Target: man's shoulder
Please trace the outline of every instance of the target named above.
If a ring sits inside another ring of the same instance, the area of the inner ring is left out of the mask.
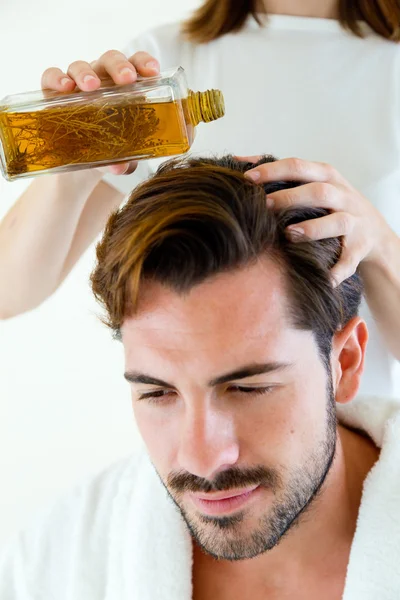
[[[77,484],[66,494],[56,500],[46,514],[48,519],[54,518],[63,513],[69,513],[74,519],[77,515],[86,518],[97,519],[97,517],[110,517],[113,504],[121,506],[129,501],[130,494],[134,488],[136,478],[143,458],[142,453],[130,455],[109,465],[97,473],[86,478]]]
[[[340,422],[353,428],[365,431],[378,447],[382,448],[383,441],[388,428],[400,429],[400,398],[363,394],[358,396],[351,402],[345,405],[336,404],[337,414]]]
[[[74,585],[73,579],[83,567],[87,572],[84,578],[78,575],[76,583],[79,587],[85,581],[92,594],[86,599],[101,598],[109,568],[109,550],[111,541],[118,533],[118,527],[122,527],[124,516],[129,510],[132,495],[135,489],[135,484],[143,457],[141,453],[115,462],[99,473],[79,483],[67,494],[56,500],[37,517],[29,527],[15,535],[0,557],[0,598],[14,600],[37,597],[33,593],[42,589],[41,599],[53,598],[52,594],[59,589],[59,600],[67,593],[63,586]],[[23,589],[29,590],[31,594],[21,593]],[[94,580],[96,571],[98,580]]]

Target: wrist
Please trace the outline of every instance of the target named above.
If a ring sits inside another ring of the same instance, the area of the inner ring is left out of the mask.
[[[53,176],[55,184],[62,190],[72,193],[77,197],[88,196],[102,180],[103,174],[96,168],[92,169],[79,170],[62,173],[58,173]]]
[[[391,279],[398,279],[400,275],[400,239],[388,225],[376,246],[373,250],[360,265],[360,272],[363,277],[373,276],[378,272],[383,275],[385,275]]]

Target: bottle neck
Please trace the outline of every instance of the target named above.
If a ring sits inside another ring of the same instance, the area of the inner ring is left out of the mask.
[[[225,112],[224,98],[220,90],[208,90],[204,92],[195,92],[189,90],[187,101],[191,123],[195,126],[202,122],[210,122],[218,119],[224,116]]]

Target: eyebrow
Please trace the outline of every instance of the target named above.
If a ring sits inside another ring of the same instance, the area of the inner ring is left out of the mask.
[[[243,379],[258,375],[281,371],[287,369],[292,366],[292,363],[276,362],[271,362],[267,363],[258,363],[245,366],[242,367],[237,370],[224,374],[213,379],[208,382],[208,387],[214,387],[233,380]],[[173,389],[175,386],[163,380],[141,373],[134,371],[128,371],[124,373],[125,379],[130,382],[149,385],[153,385]]]

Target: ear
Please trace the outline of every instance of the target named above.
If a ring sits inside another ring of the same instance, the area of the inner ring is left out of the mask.
[[[348,322],[345,327],[336,333],[333,338],[331,360],[333,383],[336,398],[336,402],[343,404],[347,403],[354,399],[358,391],[364,367],[366,346],[368,341],[368,330],[365,321],[359,317],[355,317]]]

